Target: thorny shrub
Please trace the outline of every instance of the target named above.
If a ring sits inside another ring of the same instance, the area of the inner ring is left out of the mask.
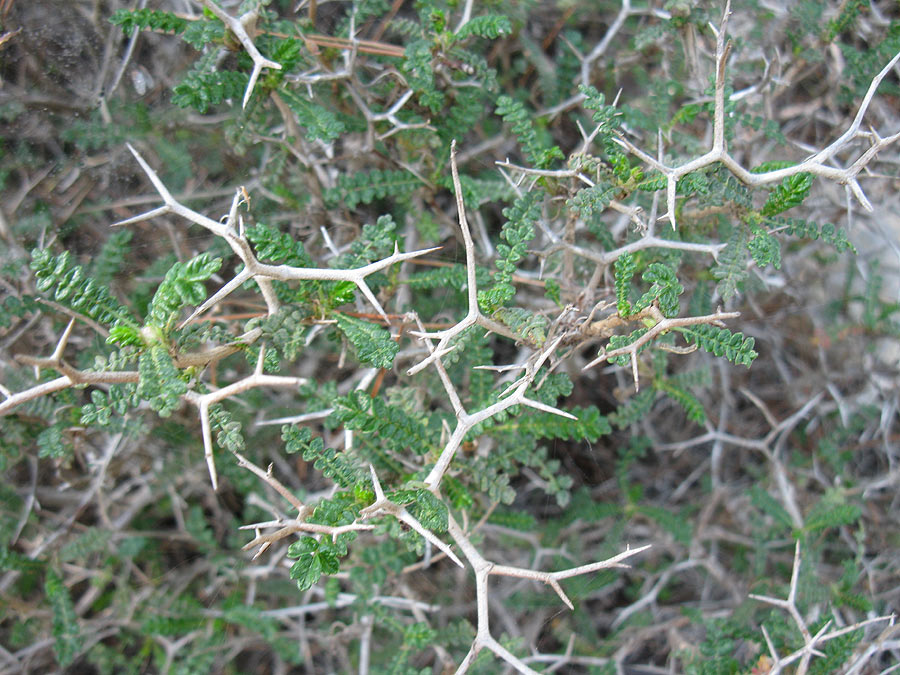
[[[900,643],[892,618],[898,601],[897,298],[890,290],[896,254],[899,16],[895,2],[638,1],[592,2],[289,1],[14,2],[1,2],[2,387],[1,672],[501,672],[877,672],[896,662]]]

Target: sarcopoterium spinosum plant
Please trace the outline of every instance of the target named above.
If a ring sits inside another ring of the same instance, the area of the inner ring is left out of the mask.
[[[191,63],[171,89],[171,107],[107,96],[96,121],[80,121],[65,132],[78,153],[105,148],[134,182],[153,188],[152,207],[136,215],[130,202],[98,252],[86,257],[72,227],[13,230],[32,247],[9,246],[1,326],[16,363],[5,363],[3,463],[11,475],[32,472],[30,497],[6,487],[20,515],[4,523],[2,593],[48,604],[52,612],[4,620],[10,664],[27,669],[89,665],[100,672],[391,672],[619,672],[630,662],[691,672],[833,672],[883,657],[891,648],[888,611],[855,588],[867,551],[858,494],[823,476],[851,476],[843,446],[871,426],[872,410],[826,407],[822,391],[775,408],[751,388],[761,358],[755,337],[774,345],[765,316],[791,265],[807,269],[796,248],[821,239],[832,256],[855,251],[843,229],[817,219],[814,195],[842,187],[849,203],[873,210],[864,182],[900,135],[881,127],[876,102],[900,59],[891,20],[876,68],[845,43],[867,3],[846,3],[816,19],[807,11],[776,15],[798,55],[824,45],[843,52],[865,86],[853,93],[850,117],[808,149],[765,112],[787,77],[751,47],[765,10],[710,3],[608,3],[601,34],[590,20],[598,8],[575,4],[551,22],[528,3],[301,3],[301,11],[258,0],[117,10],[109,21],[124,37],[122,73],[142,38],[155,48],[182,39]],[[897,326],[868,284],[864,299],[867,331],[889,335]],[[768,430],[738,426],[737,390],[759,411]],[[685,451],[702,453],[684,476],[650,474]],[[175,164],[210,176],[226,190],[197,200],[196,179]],[[741,474],[723,458],[729,447],[756,453]],[[822,458],[809,470],[795,452],[814,442]],[[815,578],[842,556],[841,569],[825,592]],[[635,71],[650,94],[618,88]],[[64,516],[50,520],[34,506],[45,499]],[[790,368],[791,358],[774,350],[768,368]],[[39,491],[77,489],[72,504]]]

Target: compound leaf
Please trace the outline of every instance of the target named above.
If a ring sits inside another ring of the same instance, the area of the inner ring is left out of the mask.
[[[203,253],[185,263],[176,262],[168,271],[163,281],[158,288],[152,300],[147,320],[149,324],[162,328],[166,328],[176,313],[186,306],[200,304],[207,296],[204,283],[221,267],[222,258],[211,258],[208,253]]]
[[[60,664],[64,667],[69,665],[74,661],[81,649],[83,641],[80,635],[75,609],[71,597],[60,576],[54,570],[48,569],[44,587],[53,614],[52,631],[54,639],[54,650]]]
[[[686,327],[675,328],[684,335],[686,340],[690,343],[695,343],[706,351],[718,356],[723,356],[737,365],[744,365],[748,367],[759,354],[753,349],[756,340],[751,337],[744,337],[743,333],[733,333],[726,328],[722,328],[708,324]]]
[[[339,563],[338,558],[332,546],[325,540],[319,541],[311,537],[305,536],[298,541],[291,544],[288,550],[288,556],[297,559],[290,569],[290,578],[296,580],[299,590],[305,591],[312,587],[323,574],[336,574],[339,570]]]
[[[798,173],[783,179],[782,183],[770,193],[766,202],[761,210],[762,216],[774,216],[798,205],[807,197],[814,179],[813,175],[809,173]]]
[[[344,314],[337,314],[337,326],[351,344],[360,362],[380,368],[390,368],[399,349],[399,345],[393,340],[389,331],[371,322]]]
[[[508,17],[504,15],[492,14],[488,14],[471,18],[455,35],[456,40],[461,40],[473,35],[490,39],[495,39],[502,35],[506,35],[512,33],[512,26]]]

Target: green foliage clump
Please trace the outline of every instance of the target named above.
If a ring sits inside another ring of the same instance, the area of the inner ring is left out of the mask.
[[[245,72],[216,69],[216,61],[212,57],[215,52],[210,52],[208,56],[202,57],[173,90],[172,103],[180,108],[192,108],[200,113],[206,113],[210,106],[217,106],[228,100],[241,100],[250,78]]]

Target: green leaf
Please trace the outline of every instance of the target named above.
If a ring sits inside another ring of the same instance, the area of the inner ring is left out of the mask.
[[[538,191],[530,191],[517,198],[513,205],[504,209],[502,213],[507,220],[502,227],[500,237],[507,242],[497,245],[497,257],[495,262],[497,270],[494,275],[494,287],[479,294],[479,305],[485,312],[492,313],[511,300],[515,293],[511,281],[519,263],[527,253],[527,245],[535,236],[535,227],[540,216],[540,207],[543,195]]]
[[[764,216],[774,216],[798,205],[807,197],[814,179],[813,173],[798,173],[783,179],[782,183],[771,192],[760,213]]]
[[[559,399],[569,396],[573,391],[574,385],[570,377],[565,372],[556,372],[544,376],[540,373],[536,379],[540,384],[536,387],[535,392],[537,400],[548,405],[555,405]]]
[[[347,281],[340,281],[331,286],[328,296],[328,305],[332,307],[337,307],[354,301],[356,286],[353,282]]]
[[[830,19],[827,24],[827,29],[823,37],[823,41],[829,43],[833,42],[839,35],[851,28],[860,12],[868,8],[868,0],[849,0],[846,2],[841,3],[839,14],[834,18]]]
[[[13,323],[11,319],[24,317],[27,313],[40,311],[41,306],[36,297],[28,295],[17,297],[14,295],[8,295],[0,303],[0,328],[7,328]]]
[[[274,62],[279,63],[282,67],[281,71],[274,71],[269,74],[279,74],[279,76],[276,82],[279,86],[283,80],[283,74],[291,71],[304,62],[308,53],[306,49],[306,43],[301,39],[286,38],[280,39],[271,47],[267,51],[267,57]]]
[[[175,366],[165,347],[155,343],[141,355],[138,362],[138,368],[140,379],[137,390],[138,397],[148,401],[152,409],[158,412],[161,417],[169,417],[180,404],[180,397],[186,393],[188,388],[179,371]]]
[[[558,281],[554,279],[545,279],[545,296],[561,307],[562,306],[561,299],[561,287]]]
[[[310,141],[320,140],[327,143],[336,140],[345,130],[345,126],[338,118],[334,112],[310,100],[296,91],[281,88],[278,93],[295,115],[299,124],[306,129],[306,138]]]
[[[820,649],[822,656],[813,659],[807,672],[811,675],[830,675],[840,672],[849,672],[848,668],[855,652],[865,636],[865,632],[861,628],[838,636],[824,643]],[[833,626],[835,620],[835,616],[822,616],[819,621],[809,627],[817,633],[824,627],[824,621],[831,621]]]
[[[468,208],[476,208],[483,204],[504,201],[510,201],[515,195],[508,183],[502,180],[473,176],[463,173],[459,176],[464,202]],[[452,177],[444,175],[438,184],[450,190],[454,190]],[[437,236],[431,236],[431,240],[436,240]],[[481,106],[480,100],[476,103]],[[437,224],[432,222],[432,226]]]
[[[312,438],[312,432],[310,428],[306,427],[297,427],[294,425],[282,425],[282,438],[285,442],[285,451],[289,454],[305,454],[311,449],[319,452],[324,446],[324,442],[320,437]]]
[[[355,172],[351,174],[341,174],[337,181],[337,187],[326,189],[324,193],[325,201],[331,206],[341,205],[351,210],[361,203],[369,204],[378,199],[384,199],[388,197],[406,197],[423,184],[412,174],[406,171],[396,170],[383,170],[375,169],[368,172]]]
[[[373,398],[363,391],[354,391],[347,395],[337,398],[334,402],[334,411],[329,418],[329,424],[343,424],[346,429],[361,431],[378,439],[380,445],[401,453],[412,452],[418,455],[425,454],[432,448],[433,442],[428,430],[422,421],[399,406],[389,404],[380,398]]]
[[[677,541],[686,547],[690,545],[693,537],[693,530],[689,519],[684,515],[674,513],[664,508],[644,504],[635,507],[635,511],[644,514],[656,522]]]
[[[415,490],[415,501],[407,507],[409,511],[426,529],[436,533],[446,532],[448,525],[448,512],[447,505],[436,497],[429,491],[425,489]]]
[[[73,540],[64,545],[59,552],[59,560],[62,562],[70,562],[78,560],[82,560],[94,553],[105,550],[112,537],[113,532],[92,526]]]
[[[460,480],[447,474],[442,481],[442,490],[449,501],[451,506],[456,509],[465,509],[469,508],[474,504],[474,500],[469,491]]]
[[[603,148],[604,161],[602,165],[604,170],[607,174],[612,173],[620,184],[640,182],[641,169],[632,170],[628,158],[615,142],[615,134],[621,125],[622,113],[613,106],[606,104],[604,95],[593,86],[581,84],[578,90],[585,96],[584,109],[593,110],[592,119],[594,123],[592,134],[595,144]],[[602,201],[610,200],[616,195],[612,194],[606,194],[607,190],[601,188],[597,193],[602,196]],[[609,189],[621,190],[611,185]]]
[[[351,344],[359,360],[363,363],[380,368],[390,368],[399,349],[399,345],[393,340],[389,331],[373,323],[358,318],[343,314],[336,314],[337,326]]]
[[[604,212],[610,204],[622,190],[618,185],[598,184],[578,190],[572,198],[567,201],[567,207],[572,210],[577,210],[582,219],[587,220]]]
[[[521,342],[538,347],[542,346],[546,339],[547,318],[541,314],[536,314],[526,309],[518,307],[501,307],[493,314],[493,318],[510,328]]]
[[[294,425],[283,425],[282,430],[282,438],[285,443],[286,452],[290,454],[301,453],[304,460],[314,463],[314,467],[341,487],[350,488],[359,482],[363,473],[360,468],[346,453],[338,452],[332,448],[325,448],[323,439],[319,437],[312,438],[312,432],[308,427],[299,428]]]
[[[173,90],[172,103],[177,106],[183,108],[191,107],[202,113],[206,113],[210,105],[217,105],[227,100],[236,101],[241,101],[249,81],[249,77],[246,73],[233,71],[221,71],[215,70],[215,60],[200,59],[197,64]],[[210,52],[215,57],[215,49]]]
[[[245,228],[245,237],[252,243],[258,259],[262,262],[281,263],[297,267],[315,267],[314,263],[301,242],[294,239],[290,234],[279,231],[276,227],[261,223]]]
[[[262,320],[257,323],[248,324],[247,329],[257,325],[262,328],[264,337],[268,343],[272,345],[290,362],[295,361],[306,345],[307,329],[307,320],[310,315],[310,310],[304,307],[292,308],[283,306],[277,313]]]
[[[605,351],[614,351],[632,344],[647,332],[648,328],[639,328],[626,335],[614,335],[610,337],[606,349],[600,352],[601,354]],[[610,362],[622,366],[628,365],[630,361],[631,357],[629,353],[624,353],[609,359]],[[638,353],[642,352],[652,344],[652,341],[644,344],[638,348]]]
[[[220,269],[222,258],[211,258],[208,253],[203,253],[185,263],[176,262],[169,270],[152,299],[147,320],[148,324],[165,329],[181,309],[186,306],[201,304],[207,295],[204,282]]]
[[[42,458],[54,458],[59,459],[67,456],[73,451],[65,436],[65,425],[58,423],[44,429],[37,437],[36,442],[38,449],[38,456]]]
[[[825,223],[820,227],[816,224],[803,219],[783,217],[770,217],[763,221],[772,229],[784,230],[785,234],[815,240],[819,239],[833,246],[839,254],[847,250],[857,253],[856,249],[849,240],[844,230],[830,223]]]
[[[654,388],[642,388],[641,391],[633,396],[608,416],[609,422],[620,429],[624,429],[636,423],[648,415],[658,394]]]
[[[724,301],[728,301],[737,294],[740,285],[745,279],[747,275],[745,263],[747,247],[747,235],[742,229],[737,228],[718,257],[718,263],[711,271],[713,277],[718,280],[717,290]]]
[[[613,106],[607,105],[605,101],[605,96],[594,87],[590,85],[580,84],[579,91],[585,96],[584,109],[593,110],[592,120],[598,125],[598,134],[602,137],[609,137],[613,131],[617,129],[620,125],[620,112]]]
[[[701,324],[696,326],[680,327],[673,329],[682,333],[688,343],[696,343],[701,348],[717,356],[723,356],[737,365],[744,365],[748,367],[758,355],[754,348],[755,340],[751,337],[744,338],[743,333],[733,333],[726,328],[721,328],[708,324]]]
[[[526,157],[536,168],[547,169],[554,159],[565,159],[562,151],[556,146],[549,146],[540,138],[533,124],[534,114],[526,108],[524,104],[505,95],[501,95],[497,100],[496,114],[502,117],[505,122],[510,125],[525,153]]]
[[[65,667],[73,663],[82,648],[83,640],[81,636],[73,603],[61,577],[54,570],[48,569],[44,589],[53,613],[52,626],[52,631],[54,639],[54,651],[61,666]]]
[[[241,432],[242,428],[241,423],[233,419],[232,414],[225,409],[221,404],[214,404],[209,407],[209,414],[211,426],[216,432],[216,440],[219,447],[232,452],[243,452],[245,449],[245,442]]]
[[[102,324],[111,325],[117,322],[129,326],[137,325],[127,309],[113,297],[105,286],[86,276],[82,267],[72,264],[70,252],[66,251],[55,257],[46,249],[35,249],[32,253],[31,269],[35,272],[37,290],[48,295],[61,304]]]
[[[130,242],[133,236],[133,230],[121,228],[113,232],[104,243],[98,255],[93,260],[91,265],[92,277],[101,285],[107,285],[112,278],[121,271],[126,257],[131,250]]]
[[[109,424],[113,411],[111,407],[108,403],[105,395],[102,391],[94,389],[91,393],[92,402],[83,406],[80,420],[82,424],[95,424],[101,426],[105,426]]]
[[[136,385],[130,383],[122,386],[112,386],[107,393],[97,389],[91,391],[91,402],[82,406],[80,424],[95,425],[108,428],[112,430],[123,430],[128,422],[123,417],[128,409],[136,406],[138,402],[135,398]]]
[[[361,235],[352,243],[350,252],[335,259],[332,266],[344,268],[356,267],[368,264],[378,259],[383,258],[390,254],[398,244],[397,224],[390,214],[379,216],[375,223],[367,223],[363,226]]]
[[[612,431],[607,418],[603,416],[595,406],[585,408],[577,407],[567,411],[576,416],[576,421],[551,413],[539,412],[521,416],[512,421],[499,425],[490,430],[503,430],[508,429],[542,439],[554,439],[596,442],[600,437],[608,434]]]
[[[288,556],[297,559],[290,569],[290,578],[296,580],[299,591],[305,591],[312,587],[323,574],[336,574],[340,567],[338,558],[332,546],[325,541],[318,541],[312,537],[304,536],[298,541],[291,544],[288,550]]]
[[[678,298],[684,291],[684,287],[679,283],[674,270],[666,264],[655,262],[649,265],[641,277],[644,281],[652,284],[650,290],[643,294],[634,307],[632,312],[636,313],[649,306],[654,300],[658,300],[660,309],[664,316],[671,318],[677,316],[680,310]],[[618,276],[617,278],[617,298],[618,296]]]
[[[404,644],[409,645],[412,649],[421,650],[432,645],[437,635],[436,631],[431,628],[426,622],[418,622],[407,626],[404,630],[404,636],[403,638]]]
[[[767,491],[757,484],[750,487],[749,494],[751,503],[763,512],[767,514],[774,519],[777,524],[786,529],[790,529],[794,526],[790,515],[778,500],[777,500]]]
[[[478,302],[479,306],[483,311],[491,313],[509,302],[515,296],[515,288],[511,283],[501,282],[495,284],[492,288],[478,293]]]
[[[357,497],[362,495],[361,484],[356,484],[352,491],[339,491],[331,499],[323,499],[316,505],[313,515],[309,518],[310,522],[324,525],[335,526],[347,525],[358,519],[362,504]],[[350,535],[355,533],[348,533]]]
[[[750,169],[750,172],[756,174],[760,174],[783,169],[796,165],[797,163],[789,160],[776,160],[764,162]]]
[[[408,84],[418,95],[418,100],[421,105],[427,108],[433,113],[439,112],[444,105],[445,99],[444,93],[436,89],[434,78],[434,57],[432,53],[433,43],[431,39],[418,39],[410,42],[405,48],[404,59],[401,68],[406,77]]]
[[[748,248],[756,265],[761,269],[763,269],[770,264],[776,269],[780,269],[781,265],[781,246],[779,240],[767,232],[761,231],[748,241]]]
[[[830,490],[815,504],[805,518],[804,531],[811,533],[816,533],[828,528],[836,528],[853,524],[859,520],[862,514],[862,509],[856,504],[847,503],[845,495],[838,490]]]
[[[111,328],[106,341],[110,344],[117,344],[122,347],[129,346],[143,346],[144,342],[138,327],[133,325],[118,323]]]
[[[512,31],[512,26],[508,17],[504,15],[492,14],[488,14],[471,18],[455,35],[456,40],[462,40],[470,36],[477,36],[490,39],[495,39],[502,35],[509,35]]]
[[[186,29],[190,22],[170,12],[148,9],[131,10],[122,9],[115,11],[109,19],[111,24],[120,26],[126,36],[131,36],[135,30],[149,30],[163,32],[181,33]]]
[[[698,424],[703,424],[706,420],[706,413],[703,405],[692,393],[672,379],[660,380],[657,387],[666,393],[684,409],[689,419]]]
[[[459,264],[453,264],[448,266],[437,267],[412,274],[402,282],[408,284],[411,289],[419,290],[438,288],[450,288],[460,292],[465,290],[468,282],[466,266]],[[484,267],[476,267],[476,282],[480,287],[488,283],[490,279]]]
[[[182,35],[182,39],[196,49],[201,50],[206,45],[213,42],[223,42],[225,34],[224,24],[217,19],[201,19],[189,22]]]
[[[500,508],[496,508],[490,514],[487,522],[504,527],[524,532],[533,532],[538,525],[537,520],[533,515],[523,511]]]
[[[631,304],[628,299],[630,289],[631,280],[637,268],[637,264],[635,256],[629,253],[625,253],[616,260],[614,266],[614,280],[617,303],[617,311],[622,318],[626,318],[633,312]]]

